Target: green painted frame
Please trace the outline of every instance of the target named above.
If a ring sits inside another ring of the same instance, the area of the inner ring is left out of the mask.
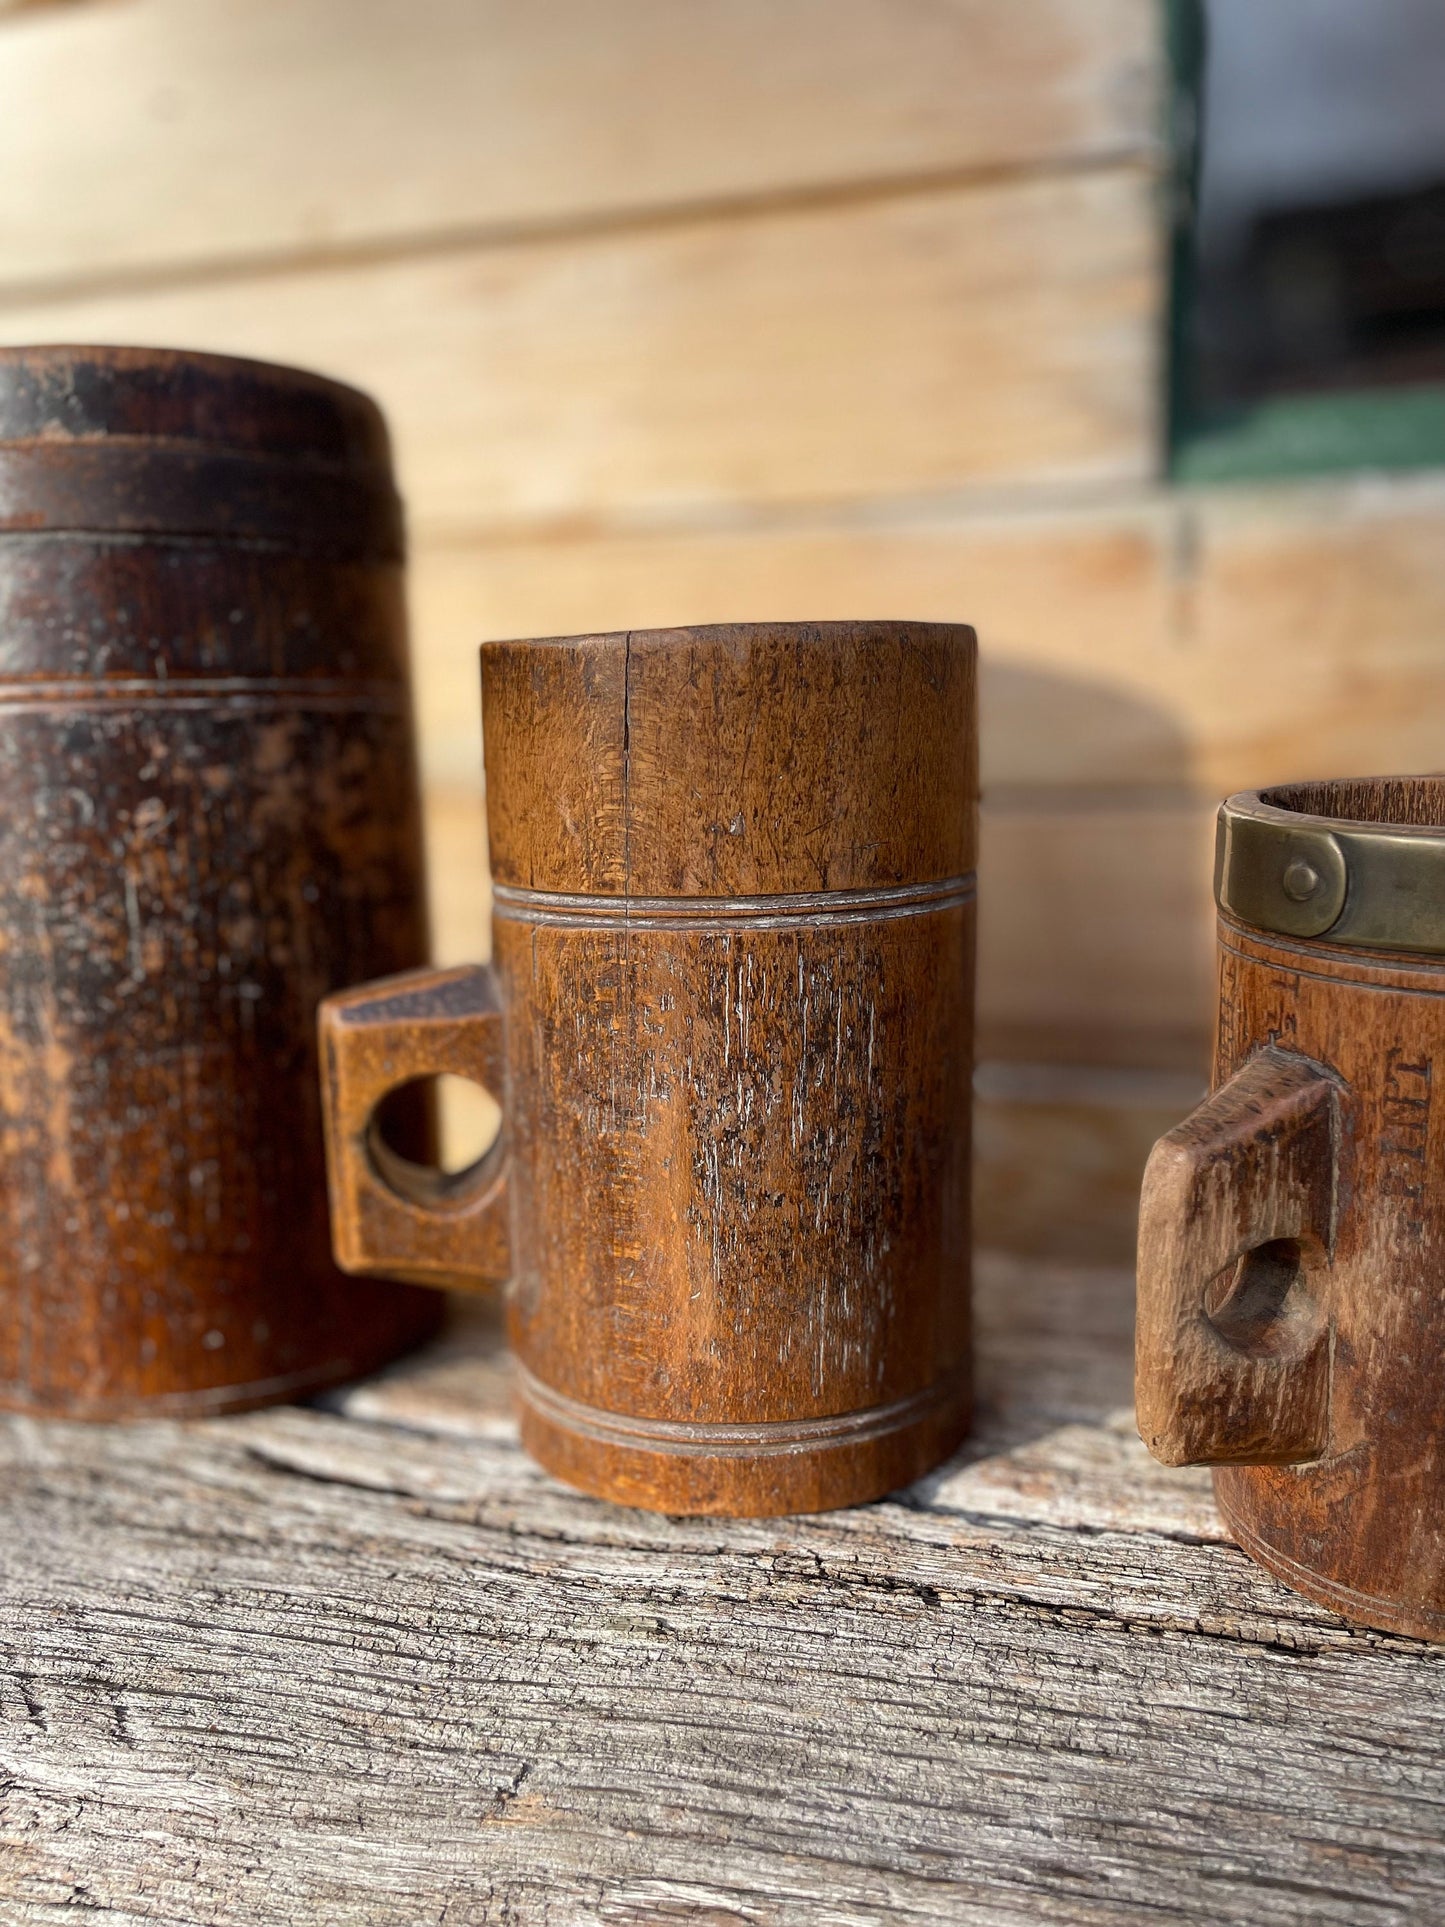
[[[1445,466],[1445,385],[1397,386],[1285,396],[1225,412],[1204,412],[1194,395],[1190,331],[1196,276],[1194,232],[1199,164],[1201,102],[1206,38],[1204,0],[1162,0],[1165,40],[1170,76],[1166,134],[1172,159],[1170,186],[1170,296],[1168,316],[1168,468],[1177,482],[1209,484],[1362,469],[1410,469]]]

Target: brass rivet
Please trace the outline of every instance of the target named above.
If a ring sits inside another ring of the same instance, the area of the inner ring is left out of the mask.
[[[1287,866],[1282,879],[1282,886],[1286,895],[1296,902],[1305,902],[1318,890],[1321,880],[1317,871],[1304,859],[1296,858]]]

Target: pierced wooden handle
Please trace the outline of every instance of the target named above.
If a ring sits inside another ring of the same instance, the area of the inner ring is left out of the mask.
[[[1144,1177],[1139,1233],[1136,1398],[1139,1431],[1155,1456],[1166,1463],[1295,1463],[1318,1457],[1328,1441],[1330,1330],[1314,1285],[1333,1248],[1340,1083],[1304,1056],[1272,1047],[1260,1052],[1185,1121],[1155,1144]]]
[[[502,1011],[495,978],[489,966],[410,972],[328,997],[319,1015],[324,1110],[334,1252],[342,1269],[446,1287],[477,1290],[504,1283],[510,1272],[506,1132],[472,1169],[452,1178],[408,1163],[383,1144],[375,1122],[378,1105],[388,1093],[411,1080],[448,1073],[471,1079],[496,1094],[502,1086]]]

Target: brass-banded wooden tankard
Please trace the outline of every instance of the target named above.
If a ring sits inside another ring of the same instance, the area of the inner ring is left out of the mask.
[[[494,883],[494,964],[381,984],[329,1000],[322,1023],[336,1242],[344,1266],[472,1287],[506,1281],[524,1440],[544,1465],[595,1493],[664,1510],[754,1513],[812,1509],[869,1499],[918,1475],[954,1447],[969,1419],[969,1143],[976,806],[974,634],[964,627],[875,622],[737,626],[486,644],[482,656],[488,818]],[[437,1072],[470,1075],[500,1096],[504,1135],[479,1168],[457,1182],[406,1173],[376,1134],[376,1107],[393,1087]]]
[[[1153,1150],[1144,1185],[1139,1255],[1138,1410],[1143,1438],[1166,1463],[1211,1463],[1222,1516],[1243,1548],[1288,1583],[1351,1618],[1394,1631],[1445,1640],[1445,1106],[1435,1086],[1445,1082],[1445,777],[1401,777],[1307,783],[1230,798],[1220,813],[1218,874],[1220,973],[1215,1095]]]
[[[400,517],[382,418],[365,396],[314,376],[203,354],[65,347],[0,350],[0,1299],[0,1404],[74,1416],[202,1412],[294,1395],[373,1365],[435,1324],[433,1299],[400,1286],[343,1280],[330,1259],[313,1015],[321,995],[359,975],[417,964],[426,956],[418,798],[408,698]]]

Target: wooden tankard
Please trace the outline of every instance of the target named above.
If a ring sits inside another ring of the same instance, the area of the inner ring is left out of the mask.
[[[1215,1095],[1155,1147],[1145,1178],[1140,1235],[1137,1396],[1141,1433],[1166,1463],[1211,1463],[1221,1514],[1242,1547],[1288,1583],[1353,1620],[1417,1636],[1445,1640],[1445,1109],[1435,1098],[1435,1077],[1445,1074],[1445,777],[1307,783],[1229,799],[1221,811],[1217,886],[1221,961]]]
[[[481,662],[495,930],[494,966],[417,975],[329,999],[322,1023],[336,1251],[344,1267],[470,1287],[507,1281],[524,1441],[545,1466],[593,1493],[663,1510],[758,1514],[841,1506],[895,1489],[950,1452],[969,1418],[969,1143],[976,806],[974,634],[961,626],[879,623],[721,627],[486,644]],[[375,1132],[376,1105],[404,1081],[442,1072],[467,1074],[498,1094],[505,1122],[497,1148],[460,1181],[405,1170]]]
[[[322,994],[364,973],[415,965],[426,957],[418,802],[408,702],[399,518],[384,423],[366,397],[310,375],[212,356],[118,349],[0,349],[0,1274],[0,1405],[76,1417],[208,1411],[292,1395],[373,1366],[435,1323],[429,1295],[378,1283],[358,1292],[330,1261],[313,1014]]]

